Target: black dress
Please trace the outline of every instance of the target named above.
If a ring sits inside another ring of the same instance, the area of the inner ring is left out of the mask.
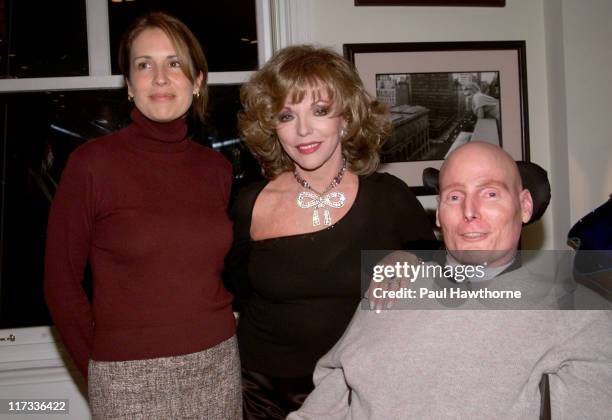
[[[257,197],[267,182],[253,184],[240,191],[233,207],[234,227],[234,243],[227,260],[226,285],[236,296],[236,307],[241,313],[237,331],[242,366],[245,418],[284,418],[289,412],[297,409],[313,387],[311,377],[316,363],[339,339],[353,315],[361,296],[361,250],[414,249],[420,241],[431,241],[435,238],[422,206],[403,181],[389,174],[376,173],[366,177],[359,177],[359,187],[354,203],[344,217],[328,228],[317,232],[253,241],[250,236],[252,212]]]

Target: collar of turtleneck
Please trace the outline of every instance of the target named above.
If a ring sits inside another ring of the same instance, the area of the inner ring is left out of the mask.
[[[184,151],[188,148],[190,143],[187,137],[187,125],[185,116],[169,122],[158,122],[151,120],[146,117],[135,107],[131,113],[132,124],[127,127],[125,132],[128,143],[138,149],[160,153],[175,153]]]

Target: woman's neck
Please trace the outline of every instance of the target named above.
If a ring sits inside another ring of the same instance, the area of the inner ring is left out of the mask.
[[[132,124],[127,127],[128,140],[130,145],[138,149],[152,152],[163,153],[170,153],[183,152],[189,147],[190,143],[187,139],[187,126],[186,119],[182,117],[169,122],[157,122],[149,119],[135,107],[131,113]]]

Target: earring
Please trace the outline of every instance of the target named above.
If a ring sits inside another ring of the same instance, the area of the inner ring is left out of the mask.
[[[341,127],[339,134],[339,135],[340,140],[342,140],[346,137],[347,133],[347,131],[346,127]]]
[[[128,93],[127,98],[128,102],[133,102],[134,98],[132,94]]]
[[[200,96],[200,92],[199,89],[195,89],[197,90],[194,90],[193,95],[194,96],[197,98],[201,97]]]

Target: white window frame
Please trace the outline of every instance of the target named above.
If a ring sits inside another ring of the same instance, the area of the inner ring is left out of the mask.
[[[110,40],[107,2],[102,0],[86,0],[87,39],[88,49],[89,76],[10,79],[0,79],[0,93],[44,91],[53,90],[105,89],[118,89],[124,87],[124,77],[120,75],[112,75],[111,66]],[[291,0],[256,0],[256,18],[258,42],[258,60],[261,65],[272,55],[273,51],[287,44],[281,43],[274,45],[272,40],[278,37],[279,32],[288,30],[284,24],[286,13],[280,14],[279,10],[284,7],[284,3]],[[209,72],[208,85],[229,84],[240,84],[247,80],[253,71],[240,71],[236,72]],[[273,21],[273,16],[281,17]]]

